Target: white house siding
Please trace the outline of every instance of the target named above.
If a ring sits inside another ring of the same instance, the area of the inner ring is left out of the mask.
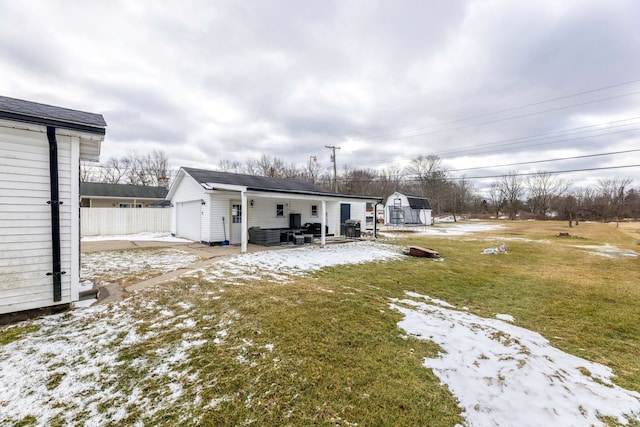
[[[72,196],[72,179],[78,180],[78,161],[71,161],[72,151],[77,154],[79,150],[79,139],[57,133],[59,176],[60,214],[61,257],[62,268],[67,274],[62,275],[62,301],[53,303],[53,279],[45,274],[52,271],[51,214],[50,200],[49,147],[45,127],[20,124],[15,127],[11,122],[0,121],[0,240],[2,244],[0,259],[0,313],[5,313],[70,302],[78,299],[78,254],[72,256],[72,243],[78,239],[78,227],[71,224],[79,218],[76,210],[72,217],[71,210],[79,204]]]
[[[296,209],[296,204],[288,199],[280,198],[265,198],[263,199],[254,199],[254,207],[248,207],[249,212],[248,221],[249,227],[256,226],[263,228],[289,228],[289,213],[301,213],[299,205]],[[277,216],[277,204],[282,204],[284,209],[281,217]]]
[[[206,242],[210,243],[215,242],[222,242],[225,238],[230,241],[231,217],[230,205],[232,200],[236,201],[240,204],[240,194],[233,192],[226,192],[214,191],[210,196],[210,202],[209,220],[207,224],[207,237]],[[224,220],[225,229],[223,230],[223,216]]]
[[[321,201],[312,199],[307,200],[303,199],[288,199],[266,198],[248,197],[248,227],[258,226],[262,228],[289,228],[289,214],[301,214],[301,224],[310,222],[313,223],[318,223],[322,222],[321,213]],[[284,208],[284,213],[283,217],[276,217],[277,210],[275,205],[282,204]],[[317,206],[318,216],[311,216],[311,205]],[[254,200],[254,206],[250,207],[250,200]]]
[[[364,229],[366,222],[366,202],[351,202],[351,219],[360,221],[362,229]]]

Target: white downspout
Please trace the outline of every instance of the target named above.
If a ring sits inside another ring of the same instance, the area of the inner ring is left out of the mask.
[[[241,209],[242,213],[241,218],[241,253],[246,253],[248,245],[248,220],[247,199],[246,194],[243,190],[241,193]]]

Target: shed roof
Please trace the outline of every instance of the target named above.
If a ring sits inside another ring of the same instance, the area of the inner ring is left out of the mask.
[[[407,199],[409,203],[409,206],[413,209],[431,209],[430,205],[427,199],[422,197],[407,196]]]
[[[106,122],[101,114],[92,113],[60,107],[13,98],[0,96],[0,118],[64,128],[103,135],[105,134]]]
[[[367,196],[349,195],[334,193],[314,184],[304,181],[282,178],[276,178],[243,174],[232,173],[183,167],[183,170],[205,188],[210,187],[215,190],[215,184],[233,185],[245,187],[251,191],[277,192],[299,194],[328,196],[361,199],[375,200],[381,198],[373,196]]]
[[[81,197],[125,198],[152,199],[156,199],[160,200],[165,199],[168,191],[165,187],[151,186],[145,186],[126,184],[114,184],[87,182],[80,183],[80,193]]]
[[[415,209],[431,209],[428,199],[421,196],[402,192],[398,191],[391,195],[390,198],[397,194],[399,194],[407,198],[410,208]]]

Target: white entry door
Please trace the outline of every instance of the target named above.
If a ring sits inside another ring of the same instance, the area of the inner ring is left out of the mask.
[[[242,224],[242,216],[243,214],[242,210],[242,206],[240,202],[232,202],[231,207],[231,221],[230,244],[241,244]]]

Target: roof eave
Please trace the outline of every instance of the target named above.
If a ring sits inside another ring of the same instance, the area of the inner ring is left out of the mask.
[[[103,126],[92,125],[83,123],[59,120],[50,118],[30,115],[8,111],[0,111],[0,118],[5,119],[22,122],[67,129],[100,135],[106,135],[106,128]]]

